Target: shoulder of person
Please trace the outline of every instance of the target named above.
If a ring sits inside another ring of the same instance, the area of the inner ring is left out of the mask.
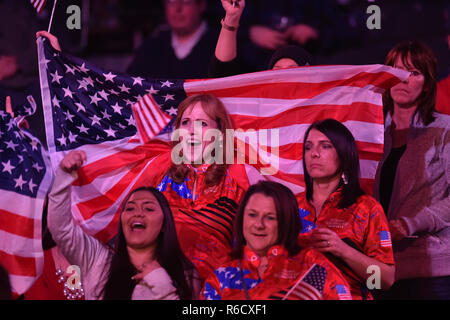
[[[380,204],[372,195],[366,194],[362,194],[364,195],[359,196],[356,201],[355,204],[359,206],[359,205],[363,205],[371,208],[380,206]]]
[[[435,119],[430,125],[430,126],[435,127],[437,127],[445,129],[447,132],[450,128],[450,115],[445,114],[438,112],[434,112],[433,115],[435,118]]]

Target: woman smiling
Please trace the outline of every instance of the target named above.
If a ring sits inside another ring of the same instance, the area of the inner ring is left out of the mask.
[[[216,269],[213,275],[208,278],[202,292],[202,297],[206,299],[262,299],[295,299],[301,300],[324,299],[351,299],[348,285],[339,272],[323,255],[316,251],[310,249],[302,250],[297,241],[301,226],[297,202],[292,192],[286,187],[278,183],[266,181],[261,181],[249,188],[240,205],[236,218],[234,229],[235,245],[230,255],[232,260]]]

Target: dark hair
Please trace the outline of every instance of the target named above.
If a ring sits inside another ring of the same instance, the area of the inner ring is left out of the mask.
[[[421,93],[417,99],[417,108],[414,114],[418,113],[423,123],[427,125],[435,120],[433,114],[435,110],[437,86],[436,82],[437,64],[437,60],[432,50],[424,44],[418,41],[405,41],[400,43],[390,50],[386,58],[385,64],[393,67],[399,57],[403,64],[408,68],[413,67],[419,70],[424,76],[424,85]],[[383,107],[385,116],[389,112],[393,115],[394,109],[394,103],[389,89],[383,95]],[[410,58],[410,64],[408,58]]]
[[[153,187],[140,187],[131,191],[123,203],[121,212],[123,212],[125,206],[132,194],[139,191],[147,191],[153,194],[161,207],[164,217],[163,226],[164,232],[160,232],[157,238],[157,244],[155,252],[155,257],[159,263],[168,273],[177,289],[177,293],[180,299],[193,299],[193,286],[192,282],[194,270],[192,263],[186,258],[181,249],[178,240],[173,217],[168,201],[163,194]],[[127,246],[121,223],[119,223],[119,229],[117,241],[114,254],[110,265],[108,279],[103,289],[103,298],[106,300],[130,300],[136,283],[130,278],[138,272],[131,262],[128,253]],[[190,279],[189,283],[186,279],[187,275]]]
[[[314,65],[314,59],[312,55],[307,51],[301,47],[296,45],[286,45],[277,49],[272,55],[269,62],[268,66],[268,70],[273,69],[274,65],[280,60],[284,58],[289,58],[296,62],[298,66],[305,66]]]
[[[291,190],[285,186],[279,183],[270,181],[259,181],[248,189],[243,198],[240,204],[235,218],[234,227],[234,247],[230,254],[233,259],[241,259],[243,255],[244,247],[246,243],[243,233],[243,221],[245,208],[251,196],[255,194],[262,194],[272,198],[275,205],[278,223],[278,237],[277,244],[281,244],[288,250],[289,256],[295,256],[301,249],[298,243],[298,236],[302,227],[297,200]]]
[[[232,125],[228,113],[223,104],[218,98],[210,94],[197,94],[184,99],[179,105],[175,122],[175,128],[179,128],[184,112],[190,107],[199,102],[207,115],[217,123],[218,127],[224,138],[223,145],[223,164],[218,164],[214,163],[209,166],[206,172],[205,180],[208,187],[219,183],[225,175],[227,167],[225,159],[227,150],[226,143],[226,129],[232,129]],[[169,170],[169,176],[177,183],[183,183],[189,171],[186,165],[182,164],[177,165],[173,164]]]
[[[306,196],[307,200],[311,201],[313,196],[313,182],[311,177],[307,171],[305,161],[305,146],[309,133],[312,129],[316,129],[325,135],[331,142],[336,150],[340,164],[340,168],[346,177],[347,183],[343,183],[342,178],[339,185],[342,189],[342,198],[338,206],[340,208],[345,208],[355,203],[358,198],[365,193],[360,186],[359,177],[360,168],[358,152],[355,140],[351,132],[341,123],[334,119],[326,119],[324,120],[316,121],[309,126],[305,133],[303,144],[303,164],[304,176],[306,187]]]

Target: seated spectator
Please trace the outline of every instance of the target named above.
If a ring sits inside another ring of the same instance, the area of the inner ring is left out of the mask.
[[[379,270],[379,289],[387,289],[393,284],[395,271],[392,247],[387,220],[380,204],[372,197],[364,194],[359,182],[359,162],[358,153],[355,141],[350,131],[341,123],[333,119],[314,122],[306,131],[303,146],[303,165],[306,188],[306,193],[301,194],[298,198],[300,211],[305,227],[299,239],[303,245],[314,248],[323,253],[336,265],[350,285],[353,299],[371,299],[372,295],[367,289],[366,284],[369,276],[368,271],[370,266],[377,266]],[[374,287],[378,284],[375,280]]]
[[[203,298],[216,300],[245,299],[249,300],[282,299],[307,300],[316,299],[351,299],[348,285],[337,269],[320,253],[311,249],[302,250],[297,241],[301,226],[297,203],[294,194],[285,186],[276,182],[260,181],[248,189],[239,207],[234,226],[234,247],[231,253],[231,261],[220,266],[206,281],[202,294]]]
[[[374,195],[382,204],[386,213],[392,235],[396,265],[395,283],[389,292],[381,297],[387,299],[450,299],[450,130],[450,116],[435,112],[437,59],[431,49],[420,41],[404,41],[392,48],[385,59],[387,65],[406,70],[411,73],[408,79],[394,86],[383,95],[385,122],[384,154],[378,166],[374,188]]]
[[[208,62],[213,52],[217,37],[216,32],[210,28],[204,20],[202,20],[202,16],[206,8],[206,0],[164,0],[165,10],[165,14],[168,26],[166,29],[162,29],[152,37],[145,41],[136,52],[133,60],[126,71],[131,74],[145,77],[162,78],[177,78],[181,79],[204,78],[208,77]]]
[[[114,252],[93,237],[87,234],[73,220],[71,210],[71,185],[77,175],[76,173],[86,159],[84,151],[72,151],[61,162],[55,174],[55,180],[49,196],[48,219],[48,227],[58,247],[71,264],[79,266],[83,277],[83,286],[86,299],[124,300],[135,299],[157,300],[190,299],[195,298],[194,288],[194,267],[184,256],[179,246],[174,221],[170,207],[165,197],[156,188],[142,187],[133,190],[125,200],[121,212],[117,241]]]

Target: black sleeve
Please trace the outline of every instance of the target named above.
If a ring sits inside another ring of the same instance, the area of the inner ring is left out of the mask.
[[[242,69],[239,62],[238,58],[234,58],[233,60],[226,62],[220,61],[214,54],[209,65],[209,77],[213,78],[226,77],[236,75],[242,73]]]

